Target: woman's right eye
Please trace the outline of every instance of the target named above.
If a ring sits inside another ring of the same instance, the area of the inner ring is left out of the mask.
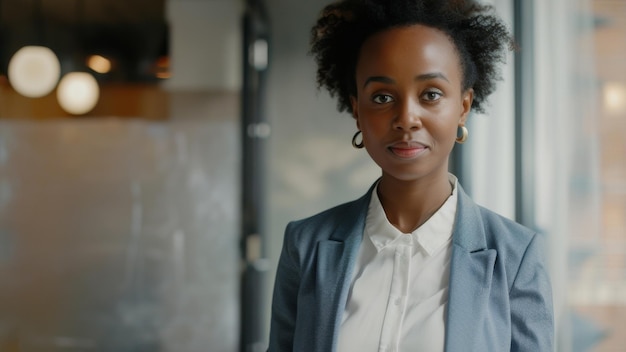
[[[393,98],[389,95],[384,94],[380,94],[373,97],[373,101],[378,104],[385,104],[393,101]]]

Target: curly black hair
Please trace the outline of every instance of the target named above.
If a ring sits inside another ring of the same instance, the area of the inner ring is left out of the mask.
[[[359,51],[365,40],[374,34],[391,28],[420,24],[438,29],[447,34],[455,45],[460,58],[463,74],[463,90],[474,88],[474,99],[472,105],[473,111],[484,112],[485,99],[495,90],[496,81],[501,79],[499,64],[505,61],[507,49],[514,49],[514,42],[506,27],[499,18],[492,14],[493,7],[479,4],[470,0],[342,0],[326,6],[311,30],[311,52],[317,64],[317,80],[318,88],[326,88],[332,97],[338,97],[338,110],[352,112],[350,97],[356,95],[355,74]]]

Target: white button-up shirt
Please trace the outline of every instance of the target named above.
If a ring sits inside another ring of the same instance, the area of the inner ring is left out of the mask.
[[[377,194],[377,187],[372,193],[367,216],[364,235],[355,265],[349,294],[338,339],[338,352],[424,351],[431,352],[444,350],[445,325],[448,297],[450,260],[452,250],[451,239],[457,203],[456,178],[450,174],[450,181],[453,185],[453,193],[445,202],[428,220],[412,233],[405,235],[388,221]]]

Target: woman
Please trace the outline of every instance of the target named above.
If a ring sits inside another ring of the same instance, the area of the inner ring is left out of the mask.
[[[471,110],[481,111],[499,76],[497,67],[511,42],[505,26],[484,7],[469,0],[345,0],[326,6],[312,31],[312,51],[318,65],[318,83],[338,99],[338,110],[351,112],[358,130],[352,141],[354,148],[364,148],[383,173],[363,197],[287,226],[274,289],[269,351],[464,351],[553,351],[553,318],[550,283],[543,262],[540,235],[473,203],[447,169],[452,146],[469,138],[465,123]]]

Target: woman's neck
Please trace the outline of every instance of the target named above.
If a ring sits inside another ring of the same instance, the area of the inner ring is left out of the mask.
[[[419,180],[405,181],[383,176],[379,184],[377,193],[389,222],[403,233],[411,233],[429,219],[445,202],[452,192],[452,188],[446,172],[445,177],[439,177],[427,180]]]

